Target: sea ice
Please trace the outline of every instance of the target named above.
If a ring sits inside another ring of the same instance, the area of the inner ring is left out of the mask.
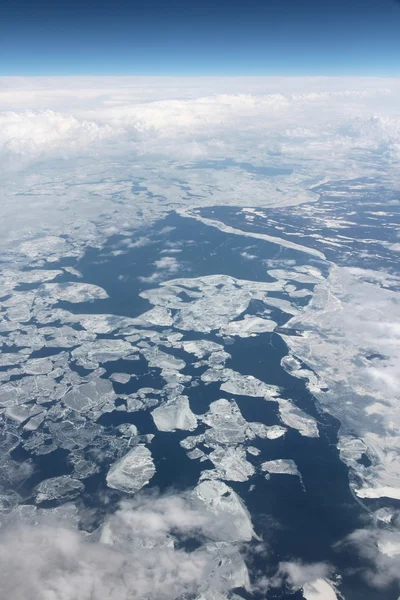
[[[115,361],[121,359],[129,359],[131,354],[133,354],[138,351],[127,341],[120,339],[100,339],[92,342],[85,342],[71,352],[71,356],[79,365],[87,369],[94,369],[98,367],[100,363],[104,363],[110,361]]]
[[[68,282],[64,283],[46,283],[41,286],[42,295],[49,301],[56,302],[60,300],[75,303],[87,302],[88,301],[108,298],[108,295],[106,291],[100,287],[92,284],[72,282]]]
[[[280,417],[283,423],[289,427],[298,430],[301,435],[307,437],[318,437],[319,433],[317,423],[315,419],[307,414],[297,407],[289,400],[280,398],[278,404]]]
[[[152,458],[151,452],[143,445],[139,445],[134,447],[131,451],[113,465],[111,467],[106,478],[108,486],[126,493],[135,493],[144,487],[151,479],[155,473],[155,467]]]
[[[276,460],[266,461],[261,464],[261,470],[270,474],[282,474],[295,475],[301,477],[296,465],[294,461],[290,459],[278,459]]]
[[[81,385],[68,392],[63,399],[63,403],[70,408],[79,412],[85,412],[92,409],[98,409],[109,402],[113,402],[117,397],[114,393],[112,385],[110,381],[105,379],[97,379],[95,380]]]
[[[399,332],[400,306],[398,299],[399,278],[382,271],[345,267],[332,266],[328,278],[316,286],[312,300],[299,316],[292,319],[286,324],[286,328],[298,330],[302,335],[286,335],[285,340],[292,354],[314,371],[319,378],[319,384],[313,391],[322,408],[339,420],[341,424],[340,452],[342,457],[358,475],[350,481],[356,494],[361,498],[400,497],[400,412],[398,398],[400,380],[398,367],[400,356]],[[364,451],[371,463],[368,467],[356,461]],[[359,441],[350,441],[349,436]]]
[[[188,398],[185,396],[179,396],[156,408],[152,413],[151,413],[156,426],[159,431],[173,431],[177,429],[193,431],[197,426],[197,419],[193,412],[191,411]]]
[[[195,507],[204,507],[213,515],[218,519],[211,519],[210,528],[207,532],[210,538],[216,541],[235,542],[250,541],[254,535],[254,532],[250,516],[244,504],[240,498],[231,488],[221,481],[215,480],[205,480],[198,484],[192,493],[192,499]],[[205,528],[207,531],[207,524]]]
[[[127,384],[130,380],[131,379],[131,375],[130,374],[122,373],[112,373],[108,378],[117,383],[123,384]]]
[[[207,457],[213,463],[216,468],[215,476],[218,478],[231,481],[238,481],[240,482],[247,481],[255,472],[253,465],[246,460],[246,452],[243,447],[237,446],[239,447],[219,447],[212,451]]]
[[[337,596],[331,584],[327,580],[322,578],[319,578],[311,582],[304,584],[302,589],[304,600],[337,600]]]
[[[74,499],[83,491],[84,487],[80,481],[66,475],[55,477],[45,480],[39,483],[36,489],[36,503],[41,503],[46,501],[61,500],[64,502]]]
[[[250,337],[259,334],[273,331],[277,325],[277,323],[269,319],[265,319],[255,316],[246,315],[243,319],[231,322],[227,325],[221,328],[220,332],[222,335],[233,336],[238,336],[244,338]]]

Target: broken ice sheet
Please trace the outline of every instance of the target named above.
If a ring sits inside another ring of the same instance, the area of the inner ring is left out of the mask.
[[[243,502],[237,494],[227,485],[221,481],[215,480],[207,480],[199,483],[193,491],[191,497],[194,507],[204,508],[218,519],[211,519],[211,524],[209,528],[205,524],[205,531],[208,536],[216,541],[222,540],[228,542],[250,541],[255,536],[250,516]]]
[[[259,334],[273,331],[278,324],[272,320],[250,315],[245,315],[244,319],[233,321],[221,328],[220,333],[225,336],[237,336],[243,338],[251,337]]]
[[[72,282],[67,282],[63,283],[46,283],[41,286],[41,293],[49,302],[57,302],[60,300],[74,303],[78,303],[101,299],[105,299],[109,297],[106,291],[100,287],[92,284]]]
[[[280,417],[283,423],[290,428],[297,429],[302,436],[309,437],[319,437],[319,432],[317,423],[315,419],[307,414],[297,407],[289,400],[284,399],[280,399],[278,404]]]
[[[121,339],[99,339],[92,342],[85,342],[72,351],[71,355],[78,365],[90,370],[98,367],[100,363],[104,363],[110,361],[115,361],[121,359],[129,359],[130,355],[138,351],[128,342]]]
[[[188,437],[181,441],[181,446],[189,451],[188,455],[190,459],[210,460],[214,466],[214,470],[203,471],[200,479],[222,479],[230,481],[247,481],[255,472],[253,465],[247,460],[246,451],[244,444],[258,436],[262,438],[275,439],[283,435],[286,430],[279,426],[269,427],[261,423],[247,422],[243,417],[236,402],[232,400],[221,399],[211,403],[209,411],[203,415],[199,415],[198,419],[208,426],[204,433]],[[200,444],[212,449],[211,453],[207,454],[197,447]],[[256,449],[249,454],[257,455],[258,451]]]
[[[211,275],[192,279],[176,279],[162,283],[160,287],[145,291],[140,294],[155,306],[178,310],[174,320],[175,327],[181,330],[208,333],[225,327],[246,311],[251,300],[255,298],[264,302],[269,290],[282,290],[284,282],[264,283],[241,280],[225,275]],[[189,300],[183,302],[180,296],[183,292]],[[262,328],[270,330],[272,325],[264,323]],[[261,323],[253,321],[253,327],[261,327]],[[244,323],[245,327],[250,324]]]
[[[127,384],[130,380],[131,379],[131,375],[130,374],[122,373],[112,373],[109,378],[113,381],[117,383],[123,384]]]
[[[215,477],[226,480],[242,482],[247,481],[255,472],[253,465],[246,460],[246,452],[243,447],[237,446],[239,447],[230,447],[226,448],[222,447],[218,447],[206,456],[214,465],[216,468]],[[202,477],[201,478],[209,476],[211,472],[203,472]]]
[[[293,475],[301,477],[299,472],[295,463],[292,459],[277,459],[264,462],[261,465],[261,470],[270,474],[284,474]]]
[[[173,431],[177,429],[193,431],[197,426],[197,419],[193,412],[191,411],[188,398],[185,396],[179,396],[156,408],[152,413],[151,413],[156,426],[159,431]]]
[[[83,484],[79,481],[67,475],[62,475],[64,476],[55,477],[45,480],[38,484],[36,491],[36,503],[41,504],[39,503],[56,500],[65,502],[75,498],[81,494],[84,488]]]
[[[151,479],[155,472],[155,467],[152,458],[151,452],[143,445],[139,445],[135,447],[112,466],[109,471],[106,478],[109,487],[128,493],[135,493],[145,486]]]
[[[99,378],[93,381],[81,385],[70,390],[63,398],[63,403],[70,408],[79,412],[85,412],[93,408],[99,409],[100,407],[109,402],[113,402],[117,397],[114,392],[111,382],[108,380]]]

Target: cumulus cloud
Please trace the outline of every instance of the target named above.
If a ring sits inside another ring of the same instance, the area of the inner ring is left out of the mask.
[[[400,137],[400,121],[396,112],[398,81],[382,79],[277,78],[227,79],[223,81],[212,78],[181,80],[177,79],[107,78],[70,78],[66,81],[55,78],[35,78],[31,80],[12,80],[3,77],[0,82],[0,145],[3,154],[44,154],[73,147],[78,152],[96,142],[105,141],[103,151],[125,152],[130,148],[140,154],[156,153],[165,157],[195,159],[236,155],[239,138],[241,155],[259,150],[259,156],[265,156],[265,151],[274,150],[291,157],[311,157],[319,161],[334,150],[336,162],[356,149],[383,150],[398,156]]]
[[[79,150],[89,146],[95,142],[117,134],[118,132],[107,125],[80,119],[70,114],[60,113],[51,110],[37,111],[26,110],[24,111],[9,111],[0,113],[0,148],[4,154],[18,154],[23,155],[36,154],[44,149],[48,151],[55,148],[72,149]]]
[[[235,570],[237,566],[237,550],[231,545],[207,547],[201,545],[195,551],[187,551],[181,541],[193,536],[204,542],[204,531],[210,524],[210,516],[191,506],[186,495],[153,496],[139,496],[132,501],[123,503],[118,511],[108,519],[100,532],[89,535],[43,515],[32,524],[10,523],[2,530],[0,538],[0,597],[12,600],[137,600],[151,597],[163,600],[175,599],[185,593],[194,594],[210,585],[217,591],[227,591],[235,585]]]

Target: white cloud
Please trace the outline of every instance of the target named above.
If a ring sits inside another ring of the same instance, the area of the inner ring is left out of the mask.
[[[271,578],[261,577],[254,586],[254,590],[265,592],[272,589],[281,588],[286,585],[293,591],[303,589],[306,585],[310,591],[316,583],[316,589],[324,582],[327,589],[332,591],[330,598],[336,598],[333,588],[328,582],[327,577],[331,574],[333,570],[332,566],[327,563],[322,562],[314,563],[303,563],[300,561],[284,561],[279,563],[277,571]],[[315,600],[328,600],[328,597],[324,598],[324,596],[315,594]],[[312,598],[311,593],[308,597]]]
[[[399,155],[400,127],[396,109],[399,81],[379,79],[279,78],[219,79],[209,78],[181,80],[170,78],[65,78],[37,78],[16,80],[1,78],[0,86],[0,149],[6,153],[48,153],[57,148],[65,150],[67,144],[79,151],[97,141],[107,139],[107,146],[102,150],[110,151],[109,140],[115,152],[123,141],[124,151],[130,146],[138,153],[156,153],[165,157],[188,158],[237,155],[236,144],[240,143],[241,156],[251,152],[278,148],[289,156],[311,156],[320,162],[322,153],[335,152],[337,160],[355,149],[387,149]]]
[[[179,262],[173,257],[169,256],[165,256],[154,263],[157,268],[160,269],[166,270],[172,273],[177,271],[179,267]]]
[[[155,283],[167,278],[171,276],[178,271],[181,266],[181,262],[177,261],[175,257],[171,256],[164,256],[153,263],[157,270],[149,276],[141,276],[139,279],[144,282],[149,283]]]
[[[172,600],[184,593],[188,594],[207,589],[207,585],[212,585],[215,591],[226,592],[235,585],[235,568],[239,568],[240,559],[234,547],[227,545],[213,549],[201,547],[191,552],[173,545],[190,535],[204,538],[206,528],[210,526],[210,515],[192,507],[184,495],[153,496],[138,496],[134,501],[122,504],[119,510],[106,521],[100,540],[97,533],[89,535],[70,528],[54,519],[43,516],[32,525],[10,523],[11,517],[0,535],[0,596],[9,600],[117,600],[137,600],[152,597],[162,600]]]
[[[397,530],[379,529],[359,529],[352,533],[344,542],[345,545],[355,546],[360,555],[369,560],[363,572],[365,578],[369,584],[377,588],[384,588],[396,582],[400,585],[400,533],[397,522]]]
[[[75,150],[79,151],[83,148],[88,147],[95,142],[117,134],[119,132],[107,125],[80,119],[70,114],[60,113],[51,110],[39,111],[26,110],[18,112],[12,111],[0,113],[0,150],[5,154],[34,155],[45,150],[48,155],[50,150],[61,148],[65,150]]]

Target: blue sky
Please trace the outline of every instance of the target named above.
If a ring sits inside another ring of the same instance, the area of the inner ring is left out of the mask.
[[[400,2],[393,0],[207,0],[200,1],[168,0],[117,0],[113,2],[97,0],[6,0],[0,19],[0,75],[148,74],[161,75],[278,75],[400,75]]]

